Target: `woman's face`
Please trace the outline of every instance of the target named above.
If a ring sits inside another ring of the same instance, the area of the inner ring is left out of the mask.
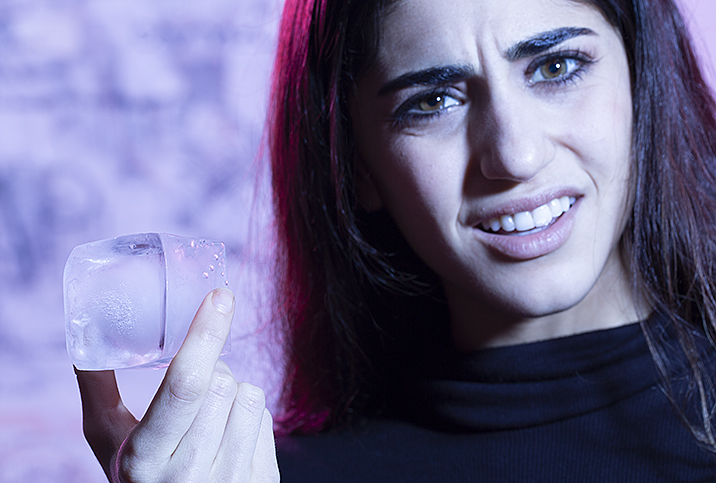
[[[450,304],[456,341],[466,347],[515,343],[622,324],[636,316],[628,279],[617,248],[630,204],[629,189],[632,111],[629,71],[621,38],[596,9],[570,0],[454,0],[447,5],[443,0],[402,0],[385,15],[376,62],[360,79],[351,106],[361,160],[368,177],[357,186],[364,206],[387,209],[414,250],[441,278]]]

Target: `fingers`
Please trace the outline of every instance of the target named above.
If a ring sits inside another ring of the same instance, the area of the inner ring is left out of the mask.
[[[183,345],[168,368],[167,373],[145,417],[136,429],[133,447],[134,451],[153,455],[157,460],[147,463],[153,466],[165,464],[177,448],[184,435],[188,432],[202,405],[213,379],[216,364],[228,334],[234,310],[234,297],[228,289],[216,289],[205,298],[190,327]]]
[[[196,314],[183,345],[171,364],[163,381],[142,422],[138,423],[124,407],[120,398],[113,372],[77,373],[82,396],[86,436],[111,481],[210,481],[207,475],[212,475],[211,481],[278,481],[271,417],[265,407],[265,397],[261,390],[249,384],[237,384],[227,365],[218,359],[228,333],[234,309],[233,295],[227,290],[219,288],[207,296]]]
[[[276,449],[273,430],[273,421],[270,412],[265,408],[262,420],[252,466],[252,482],[261,483],[276,483],[280,481],[279,471],[276,456]]]
[[[237,393],[238,386],[228,366],[221,360],[217,362],[210,385],[198,414],[172,457],[172,464],[175,470],[187,480],[196,481],[205,480],[206,476],[210,473],[226,430],[227,421]]]
[[[238,387],[235,399],[234,399],[219,453],[214,464],[214,481],[249,481],[255,451],[265,410],[265,397],[262,390],[248,383],[242,383]]]
[[[82,404],[84,434],[94,453],[109,479],[112,459],[122,443],[138,422],[126,408],[122,402],[113,371],[81,371],[76,369]]]

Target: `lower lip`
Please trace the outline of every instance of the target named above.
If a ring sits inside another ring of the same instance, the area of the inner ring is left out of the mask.
[[[510,235],[500,235],[485,232],[476,227],[482,239],[492,251],[503,256],[516,261],[522,261],[537,258],[548,254],[560,248],[569,238],[575,220],[575,216],[580,200],[578,199],[567,212],[563,213],[556,221],[543,230],[527,235],[514,234]]]

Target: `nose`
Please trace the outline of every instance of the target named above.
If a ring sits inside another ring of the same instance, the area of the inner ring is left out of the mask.
[[[515,182],[525,182],[530,180],[552,161],[555,154],[555,147],[549,133],[550,121],[549,116],[541,106],[539,99],[519,88],[511,89],[505,87],[498,89],[493,89],[486,100],[487,104],[475,127],[478,132],[471,133],[481,174],[489,180],[501,180]]]

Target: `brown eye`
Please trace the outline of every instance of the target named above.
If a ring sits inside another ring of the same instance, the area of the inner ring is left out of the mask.
[[[567,63],[562,59],[552,61],[541,66],[539,70],[542,75],[544,79],[552,79],[560,77],[567,73]]]
[[[530,83],[535,84],[542,82],[558,81],[570,78],[574,74],[578,71],[583,62],[574,58],[553,58],[539,64],[533,72],[530,79]]]
[[[419,110],[425,112],[430,112],[439,110],[445,108],[445,100],[443,96],[438,95],[421,101],[418,106]]]
[[[451,96],[442,94],[438,94],[434,95],[431,95],[418,102],[415,107],[418,112],[429,114],[444,110],[453,106],[459,105],[462,103]]]

